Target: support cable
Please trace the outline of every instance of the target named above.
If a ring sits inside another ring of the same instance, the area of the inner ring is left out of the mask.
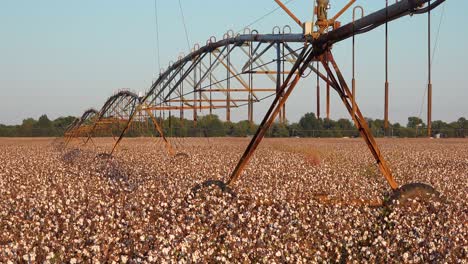
[[[260,17],[248,24],[238,31],[235,33],[241,33],[245,28],[249,28],[251,26],[261,21],[267,17],[274,13],[280,9],[282,8],[279,6],[278,6],[267,13]],[[291,2],[296,1],[294,0],[289,0],[284,3],[284,5],[285,5]]]
[[[190,51],[190,40],[189,42],[188,32],[185,20],[185,16],[184,15],[182,6],[181,1],[182,0],[178,0],[180,10],[181,14],[181,16],[184,28],[185,34],[187,45],[188,50]]]
[[[158,12],[157,4],[157,0],[155,0],[154,3],[155,18],[156,34],[156,57],[157,63],[156,63],[158,66],[158,70],[157,72],[159,73],[161,68],[160,51],[159,31]]]

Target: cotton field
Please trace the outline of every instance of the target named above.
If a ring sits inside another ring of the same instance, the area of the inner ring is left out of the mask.
[[[415,199],[405,204],[394,204],[385,207],[379,206],[392,192],[363,141],[359,139],[265,139],[238,181],[227,191],[222,191],[216,186],[204,187],[193,193],[193,187],[207,180],[226,180],[249,142],[246,138],[226,138],[169,139],[178,155],[169,156],[162,141],[154,138],[125,139],[113,157],[103,155],[112,149],[113,139],[96,139],[85,146],[77,139],[65,147],[61,139],[0,139],[0,263],[210,263],[320,263],[324,262],[361,263],[466,263],[468,247],[468,140],[402,139],[384,139],[378,141],[398,183],[420,182],[430,184],[442,195],[442,199]]]

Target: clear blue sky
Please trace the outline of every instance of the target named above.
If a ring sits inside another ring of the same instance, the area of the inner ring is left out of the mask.
[[[37,117],[44,113],[53,118],[64,115],[81,115],[84,109],[91,107],[100,108],[107,97],[119,88],[128,88],[138,91],[148,89],[157,71],[156,55],[154,0],[127,1],[117,0],[83,0],[77,1],[55,0],[1,0],[0,5],[0,123],[17,124],[27,117]],[[434,99],[434,120],[440,119],[452,121],[462,116],[468,117],[468,53],[466,49],[468,42],[467,17],[468,1],[456,0],[447,0],[433,67]],[[406,123],[407,116],[419,115],[427,82],[426,45],[426,15],[404,18],[391,24],[390,47],[391,56],[390,67],[391,96],[390,115],[391,121]],[[204,43],[212,34],[219,38],[228,29],[238,30],[277,7],[273,0],[246,1],[181,0],[187,24],[190,42]],[[357,38],[357,62],[358,100],[366,116],[374,118],[383,118],[384,52],[384,36],[383,27]],[[187,48],[178,2],[174,0],[158,0],[159,13],[161,64],[165,66]],[[300,86],[289,100],[288,119],[293,122],[306,112],[316,111],[312,78]],[[279,10],[251,27],[268,34],[275,25],[291,25],[296,32],[301,31],[283,11]],[[351,51],[351,40],[334,46],[335,57],[350,79]],[[311,18],[313,0],[295,0],[288,5],[295,14],[304,21]],[[384,7],[385,0],[356,1],[369,13]],[[332,102],[332,118],[348,117],[335,95]],[[436,36],[443,7],[439,7],[433,14],[433,42]],[[332,14],[345,4],[346,0],[332,0]],[[341,20],[345,23],[350,21],[349,11]],[[421,117],[426,118],[425,103]],[[258,119],[262,111],[255,114]]]

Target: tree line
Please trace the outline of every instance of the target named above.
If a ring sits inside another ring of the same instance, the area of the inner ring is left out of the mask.
[[[72,116],[64,117],[60,117],[52,121],[45,115],[41,115],[38,120],[31,118],[24,119],[21,125],[6,125],[0,124],[0,136],[3,137],[57,137],[63,135],[65,128],[71,124],[76,118]]]
[[[165,118],[157,118],[166,135],[170,137],[222,137],[226,136],[241,137],[254,135],[259,124],[253,124],[246,120],[238,122],[224,122],[216,115],[199,116],[196,125],[193,120],[183,119],[173,116]],[[267,137],[358,137],[359,133],[353,123],[347,119],[336,120],[317,118],[314,113],[306,113],[299,121],[291,124],[275,122],[267,132]],[[38,120],[32,118],[24,119],[21,125],[0,125],[0,137],[55,137],[62,136],[66,128],[76,119],[72,116],[60,117],[52,121],[45,115],[41,115]],[[419,117],[409,117],[406,126],[396,123],[390,124],[389,129],[384,131],[384,121],[379,119],[366,119],[374,136],[381,137],[387,136],[394,137],[427,137],[427,126]],[[456,121],[448,123],[440,120],[432,122],[432,136],[449,137],[468,137],[468,120],[462,116]],[[126,135],[130,137],[145,136],[157,136],[157,133],[149,119],[145,121],[134,121]],[[116,124],[103,131],[96,131],[95,136],[117,136],[125,124]]]

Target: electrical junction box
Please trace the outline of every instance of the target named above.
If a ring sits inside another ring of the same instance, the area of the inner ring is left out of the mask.
[[[313,23],[311,22],[307,22],[303,23],[303,34],[306,35],[312,35],[313,31]]]

